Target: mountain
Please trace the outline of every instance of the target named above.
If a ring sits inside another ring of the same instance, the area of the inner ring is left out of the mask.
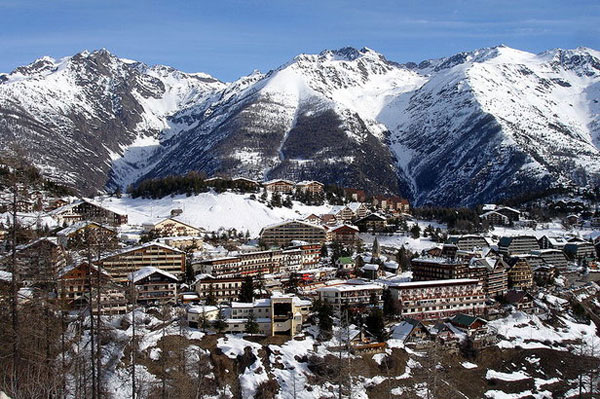
[[[500,46],[417,63],[398,64],[370,49],[347,48],[300,55],[264,75],[257,71],[228,84],[205,74],[187,74],[166,66],[154,66],[119,58],[105,50],[85,52],[58,60],[45,57],[0,77],[0,146],[8,148],[14,141],[51,177],[65,181],[87,192],[131,184],[144,178],[186,173],[195,170],[265,179],[278,177],[311,179],[408,196],[417,204],[470,205],[562,184],[594,185],[600,182],[600,53],[591,49],[555,50],[534,54]]]

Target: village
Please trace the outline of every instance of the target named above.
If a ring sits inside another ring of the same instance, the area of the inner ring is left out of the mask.
[[[564,331],[549,345],[548,334],[537,337],[543,347],[569,351],[579,348],[591,352],[599,342],[595,325],[600,322],[600,263],[600,219],[597,212],[571,214],[544,226],[526,211],[499,204],[486,204],[480,207],[479,222],[486,230],[451,234],[450,228],[439,221],[419,219],[406,199],[388,195],[371,195],[357,188],[329,188],[317,181],[273,180],[261,183],[245,178],[216,177],[203,180],[209,194],[218,200],[228,195],[263,207],[265,212],[279,208],[301,209],[275,223],[264,223],[258,231],[233,227],[238,214],[229,210],[219,212],[220,229],[194,222],[194,209],[181,195],[159,210],[134,208],[132,196],[120,193],[91,199],[49,195],[46,191],[16,184],[3,190],[0,232],[0,289],[5,305],[16,289],[19,307],[52,305],[55,313],[67,314],[90,332],[93,348],[94,326],[128,315],[135,339],[136,313],[166,312],[192,335],[219,337],[220,347],[249,338],[230,358],[241,360],[246,346],[252,348],[260,337],[295,341],[309,337],[315,344],[329,341],[331,354],[344,351],[347,356],[367,357],[379,365],[399,350],[409,354],[437,349],[454,354],[465,370],[477,367],[474,360],[488,352],[510,347],[537,348],[533,334],[528,341],[518,329],[537,325],[538,331]],[[257,361],[239,374],[242,397],[266,397],[263,377],[247,382],[249,370],[258,375]],[[598,362],[572,385],[592,396],[597,382]],[[327,392],[350,397],[353,390],[333,376]],[[537,398],[560,381],[551,378],[531,391]],[[487,381],[516,381],[510,372],[488,373]],[[441,389],[430,382],[417,385],[417,397]],[[394,397],[413,397],[407,388],[396,387]],[[215,397],[231,397],[231,387],[217,392]],[[575,388],[567,383],[562,392],[568,398]],[[485,397],[506,397],[489,390]],[[576,331],[592,332],[586,336],[576,336]],[[563,325],[580,326],[566,332]]]

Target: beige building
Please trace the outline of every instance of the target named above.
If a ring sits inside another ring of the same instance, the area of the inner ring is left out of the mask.
[[[185,273],[185,253],[181,250],[157,243],[147,243],[140,246],[123,250],[115,254],[107,256],[101,259],[98,263],[117,281],[126,282],[129,274],[145,267],[151,266],[173,274],[177,276]]]
[[[402,315],[416,319],[438,319],[452,316],[461,313],[474,315],[483,314],[485,310],[485,302],[486,298],[480,281],[476,279],[450,279],[444,280],[423,281],[400,283],[389,287],[393,298],[400,305]]]
[[[264,182],[263,185],[267,191],[272,192],[285,193],[289,194],[293,193],[294,189],[294,182],[288,180],[280,179],[277,179],[266,182]]]
[[[371,305],[380,306],[383,291],[383,287],[376,284],[338,284],[340,285],[322,287],[316,289],[319,298],[322,302],[326,302],[332,306],[337,313],[346,308],[352,308],[363,307]]]
[[[511,288],[521,289],[525,289],[533,287],[533,274],[532,269],[530,265],[526,259],[521,258],[516,260],[515,264],[509,269],[508,274],[509,284]]]
[[[263,243],[268,246],[284,246],[289,245],[292,241],[297,240],[312,243],[323,243],[326,239],[326,231],[324,227],[298,220],[294,220],[280,223],[263,228],[260,234],[260,238]]]
[[[280,335],[294,336],[301,333],[303,321],[308,317],[312,303],[308,300],[302,300],[294,295],[277,293],[268,298],[256,300],[252,303],[248,303],[232,302],[230,310],[230,317],[226,321],[227,325],[226,332],[235,333],[245,331],[247,321],[251,314],[257,323],[261,334],[269,336]]]
[[[159,221],[145,223],[142,225],[144,232],[156,234],[161,237],[188,236],[196,237],[202,233],[200,229],[173,218],[166,218]]]
[[[313,194],[318,194],[323,193],[324,189],[324,184],[320,182],[316,181],[301,181],[296,184],[296,189],[302,192],[307,192]]]

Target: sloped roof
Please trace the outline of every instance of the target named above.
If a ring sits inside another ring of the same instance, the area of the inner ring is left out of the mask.
[[[141,280],[153,274],[157,273],[175,281],[178,281],[177,277],[172,274],[165,271],[152,266],[147,266],[136,271],[128,275],[128,279],[134,283],[136,283]]]

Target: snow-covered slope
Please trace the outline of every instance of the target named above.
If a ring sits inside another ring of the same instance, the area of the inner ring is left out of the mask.
[[[57,61],[45,58],[0,77],[0,145],[18,140],[45,171],[85,189],[125,186],[142,178],[181,174],[197,169],[210,175],[221,172],[260,179],[279,177],[320,180],[380,192],[395,192],[408,196],[418,204],[474,204],[560,184],[597,184],[600,173],[600,53],[592,49],[552,50],[537,55],[501,46],[413,64],[396,64],[371,49],[346,48],[314,54],[302,54],[265,75],[257,71],[234,82],[225,84],[203,74],[186,74],[165,66],[150,66],[118,58],[104,50],[80,54]]]

